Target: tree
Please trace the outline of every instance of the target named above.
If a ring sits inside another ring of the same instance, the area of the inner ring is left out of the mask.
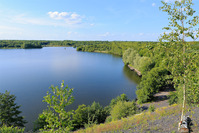
[[[118,103],[116,102],[128,102],[129,100],[126,95],[127,94],[122,93],[124,94],[122,94],[116,98],[112,99],[110,104],[110,108],[114,108],[112,107]]]
[[[23,129],[16,127],[14,127],[10,126],[12,127],[8,127],[4,125],[1,127],[0,128],[0,133],[24,133],[24,127]]]
[[[78,129],[83,128],[86,123],[88,123],[88,110],[86,106],[87,105],[81,104],[83,105],[79,105],[73,116],[73,122],[74,130]]]
[[[8,126],[20,127],[24,127],[24,125],[26,122],[22,116],[20,116],[21,112],[22,111],[19,111],[20,106],[19,106],[15,103],[16,97],[16,96],[10,94],[10,92],[6,91],[4,92],[6,93],[0,93],[0,126],[4,125],[10,127]]]
[[[54,131],[56,128],[56,131],[60,132],[64,131],[68,131],[72,129],[72,120],[71,122],[72,115],[72,111],[68,111],[68,113],[65,109],[65,107],[73,103],[74,99],[73,95],[72,97],[73,88],[69,88],[68,86],[64,87],[64,81],[63,81],[60,88],[52,86],[50,87],[52,91],[51,92],[51,93],[48,91],[46,96],[44,96],[44,100],[42,100],[48,104],[48,110],[43,111],[43,116],[46,120],[44,121],[48,124],[44,126],[44,129],[51,129],[51,131]]]
[[[159,92],[159,90],[165,88],[165,86],[167,86],[170,79],[169,72],[164,68],[159,67],[155,67],[145,75],[144,76],[143,74],[142,81],[138,86],[138,91],[137,89],[136,94],[138,99],[138,103],[144,103],[153,100],[154,97],[153,97],[155,93]]]
[[[102,107],[99,103],[93,102],[92,105],[88,106],[87,106],[83,104],[84,105],[79,105],[77,110],[75,110],[75,114],[73,116],[73,123],[74,129],[79,129],[79,128],[92,126],[93,124],[97,124],[104,123],[106,119],[106,118],[109,114],[109,111]]]
[[[178,92],[178,99],[182,101],[182,105],[183,109],[182,112],[181,121],[184,114],[185,104],[186,102],[193,103],[198,103],[199,101],[194,101],[197,99],[193,99],[195,94],[199,94],[198,85],[198,80],[196,76],[197,66],[197,60],[196,62],[197,56],[196,51],[192,50],[190,42],[187,42],[188,39],[192,39],[195,40],[197,39],[199,35],[199,30],[195,28],[197,27],[199,17],[198,16],[194,16],[195,11],[192,8],[193,5],[192,0],[184,0],[178,1],[176,0],[174,4],[173,2],[169,3],[162,1],[163,6],[159,8],[164,12],[165,12],[170,16],[169,19],[170,21],[168,27],[164,27],[164,29],[168,32],[166,32],[161,36],[160,41],[161,47],[165,49],[167,57],[170,59],[168,64],[168,68],[171,72],[173,76],[173,80],[175,87],[175,88]]]
[[[136,114],[136,113],[138,109],[137,105],[136,107],[136,103],[135,101],[129,102],[123,101],[125,102],[120,101],[118,102],[117,102],[116,106],[115,104],[111,111],[110,113],[111,113],[112,120],[118,120],[125,117]]]

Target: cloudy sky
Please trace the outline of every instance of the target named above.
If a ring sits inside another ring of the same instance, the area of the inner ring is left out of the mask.
[[[157,41],[159,35],[163,32],[162,29],[163,27],[168,25],[168,16],[164,13],[159,10],[159,8],[162,4],[161,5],[161,0],[0,0],[0,39],[35,40],[107,40],[111,41],[115,40],[126,41]],[[199,15],[199,0],[193,0],[194,4],[195,2],[194,8],[197,12],[197,15]],[[164,0],[170,2],[174,0]]]

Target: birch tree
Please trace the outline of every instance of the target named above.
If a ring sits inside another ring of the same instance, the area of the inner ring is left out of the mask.
[[[169,59],[168,66],[168,70],[172,73],[173,77],[174,86],[178,93],[178,97],[179,101],[182,101],[182,112],[181,121],[184,114],[185,116],[184,112],[186,104],[186,103],[190,104],[194,104],[199,102],[198,95],[199,97],[198,84],[198,79],[196,75],[197,68],[198,64],[197,65],[198,58],[197,51],[193,49],[192,48],[191,41],[195,41],[198,38],[199,34],[199,29],[197,29],[197,26],[199,17],[195,15],[196,11],[192,8],[193,4],[192,0],[177,0],[174,2],[169,2],[162,1],[163,6],[159,9],[167,13],[169,17],[169,24],[168,26],[163,28],[165,31],[163,35],[161,35],[160,40],[160,46],[168,52],[166,54]]]

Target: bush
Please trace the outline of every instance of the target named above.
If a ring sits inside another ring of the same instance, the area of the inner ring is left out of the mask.
[[[170,92],[169,98],[168,103],[169,101],[169,105],[171,105],[177,103],[178,99],[177,92]]]
[[[106,119],[106,118],[109,114],[109,110],[108,112],[107,108],[103,108],[99,103],[93,102],[91,106],[81,105],[79,105],[77,110],[75,110],[75,114],[73,116],[73,123],[74,129],[78,129],[82,127],[88,127],[94,124],[104,123]]]
[[[153,99],[153,95],[158,92],[160,92],[158,91],[167,85],[167,84],[169,72],[165,69],[164,68],[156,67],[157,68],[153,68],[150,72],[149,71],[147,75],[143,75],[141,83],[138,86],[138,90],[136,92],[138,100],[138,103],[144,103],[148,101],[151,101]]]
[[[112,108],[111,113],[112,120],[118,120],[124,117],[130,116],[131,115],[136,114],[138,108],[137,107],[135,101],[129,102],[123,102],[119,101],[121,102],[117,102],[117,104]]]
[[[139,70],[143,75],[150,71],[153,67],[154,69],[155,63],[151,58],[147,57],[142,57],[139,62],[140,62],[139,65],[140,63]]]
[[[24,133],[24,129],[25,128],[21,129],[17,127],[8,127],[4,125],[1,127],[0,128],[0,133]]]
[[[155,66],[155,62],[149,57],[140,56],[137,51],[132,48],[130,48],[126,50],[123,55],[123,61],[126,65],[131,64],[133,68],[137,69],[138,70],[143,74],[144,74],[149,71]]]
[[[46,122],[47,117],[42,113],[41,115],[40,113],[38,118],[34,123],[34,127],[33,131],[36,131],[40,129],[45,129],[43,128],[49,124]],[[44,110],[43,112],[48,112],[48,110]]]
[[[88,106],[87,110],[88,108],[88,117],[89,119],[94,121],[95,122],[96,120],[96,124],[103,123],[104,123],[106,118],[108,115],[108,113],[99,103],[93,102],[91,106]]]
[[[112,120],[112,116],[108,116],[105,121],[105,123],[111,122]]]
[[[86,106],[87,105],[81,104],[83,105],[79,105],[73,116],[73,122],[74,130],[79,129],[85,126],[83,125],[86,123],[88,123],[88,110]]]
[[[129,100],[126,95],[127,94],[122,94],[116,98],[111,100],[110,107],[112,107],[117,104],[117,102],[121,101],[122,102],[126,102],[124,101],[128,102]]]
[[[150,105],[148,109],[150,112],[154,112],[155,110],[155,106],[154,105]]]

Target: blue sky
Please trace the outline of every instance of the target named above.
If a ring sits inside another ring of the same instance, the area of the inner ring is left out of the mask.
[[[162,28],[168,25],[168,16],[164,13],[159,10],[159,8],[162,4],[161,5],[161,0],[0,0],[0,39],[34,40],[88,40],[131,41],[157,41],[160,34],[163,33]],[[199,0],[193,0],[194,4],[195,2],[194,8],[197,12],[197,15],[199,15]],[[171,0],[164,0],[167,1],[173,1]]]

